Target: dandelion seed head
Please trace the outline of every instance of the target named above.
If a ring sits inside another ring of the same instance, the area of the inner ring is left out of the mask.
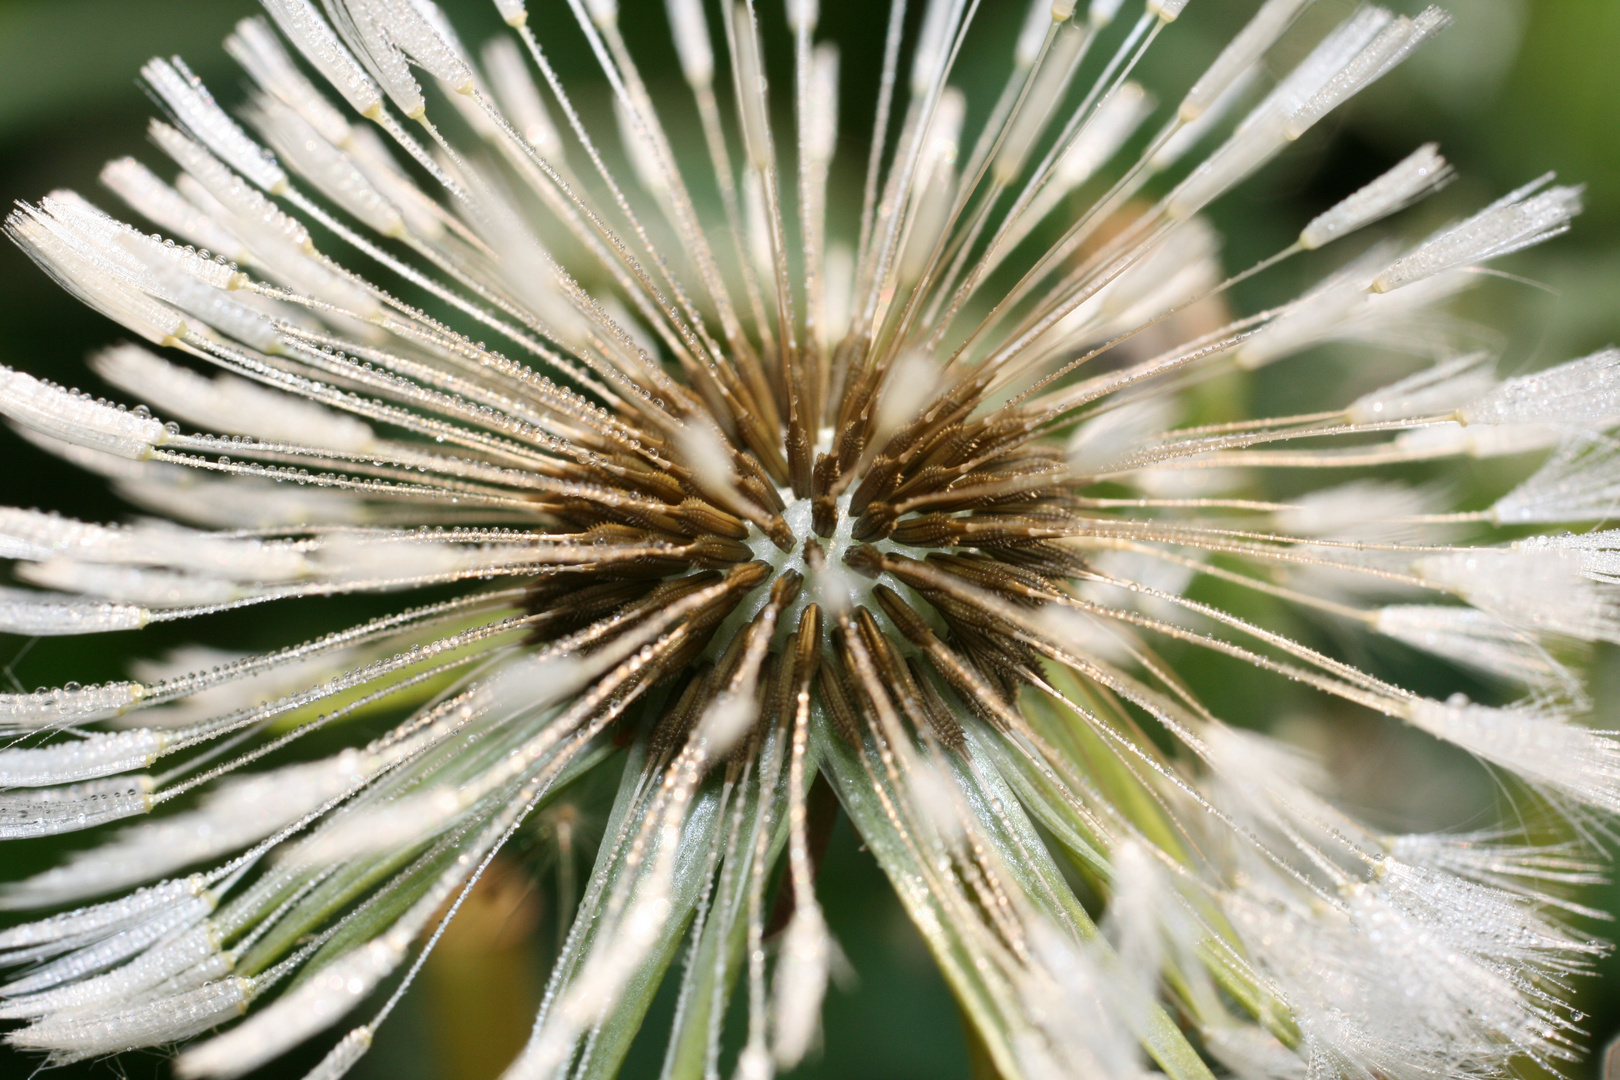
[[[668,56],[628,43],[614,0],[575,0],[535,21],[521,0],[496,0],[502,35],[470,44],[429,0],[269,0],[224,43],[251,81],[241,105],[216,97],[180,58],[154,58],[140,72],[165,115],[148,128],[156,152],[105,167],[106,204],[56,191],[9,214],[5,231],[48,275],[136,338],[90,358],[126,405],[0,368],[0,412],[31,444],[100,476],[149,517],[112,525],[0,508],[1,631],[86,636],[330,596],[387,595],[388,613],[265,653],[210,638],[134,664],[127,679],[0,694],[0,839],[101,831],[58,865],[0,886],[0,909],[34,913],[0,935],[5,1040],[61,1063],[137,1047],[179,1045],[180,1076],[238,1077],[307,1041],[326,1040],[312,1079],[338,1080],[363,1058],[493,860],[618,777],[593,871],[576,892],[571,829],[557,870],[559,948],[531,1037],[504,1076],[517,1080],[615,1072],[661,980],[680,981],[669,1068],[767,1078],[816,1052],[823,1000],[845,960],[815,884],[825,788],[883,869],[1001,1076],[1204,1079],[1212,1062],[1248,1078],[1504,1076],[1577,1056],[1569,993],[1605,947],[1562,925],[1597,872],[1583,845],[1620,807],[1615,739],[1588,726],[1571,644],[1620,638],[1615,536],[1554,531],[1611,518],[1618,501],[1614,349],[1524,375],[1447,310],[1480,266],[1569,229],[1582,192],[1546,176],[1415,242],[1400,214],[1448,183],[1454,169],[1431,143],[1306,223],[1283,251],[1236,269],[1204,211],[1442,30],[1450,16],[1363,6],[1312,40],[1305,0],[1265,0],[1206,70],[1157,86],[1140,61],[1181,20],[1186,0],[1037,0],[1015,11],[1002,91],[982,103],[960,74],[995,6],[928,0],[914,20],[892,5],[878,71],[850,71],[811,0],[786,3],[788,50],[759,4],[666,0]],[[1383,835],[1340,807],[1322,765],[1263,731],[1266,716],[1215,716],[1176,659],[1195,650],[1416,729],[1476,757],[1549,823],[1468,834]],[[1243,416],[1202,389],[1225,375],[1292,379],[1323,343],[1387,349],[1412,363],[1352,401],[1309,375],[1313,412]],[[1404,465],[1535,453],[1542,464],[1483,508],[1457,507],[1450,486],[1402,482]],[[1526,699],[1430,699],[1381,670],[1390,650],[1424,652]],[[1269,311],[1235,312],[1231,287],[1303,252],[1338,265]],[[697,123],[669,127],[658,64],[679,68]],[[577,85],[550,61],[568,30],[604,78]],[[877,87],[869,135],[839,99],[856,78]],[[740,1052],[722,1034],[734,987],[747,997]],[[1273,47],[1297,34],[1299,63],[1273,72]],[[1071,877],[1108,902],[1095,924]],[[1341,258],[1344,237],[1385,235]]]

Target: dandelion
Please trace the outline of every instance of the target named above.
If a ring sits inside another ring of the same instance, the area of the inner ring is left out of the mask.
[[[112,827],[57,866],[0,887],[0,908],[40,914],[0,933],[6,1040],[57,1062],[178,1043],[181,1077],[234,1078],[311,1039],[330,1048],[310,1077],[336,1080],[365,1055],[470,890],[518,833],[596,774],[619,786],[531,1033],[507,1080],[613,1074],[664,979],[680,984],[667,1075],[767,1077],[815,1052],[823,996],[842,955],[816,897],[812,790],[826,786],[894,885],[1000,1076],[1394,1078],[1507,1075],[1575,1058],[1581,1036],[1568,994],[1604,948],[1564,924],[1596,870],[1582,843],[1620,809],[1620,742],[1586,725],[1572,646],[1620,639],[1613,533],[1526,535],[1524,527],[1597,524],[1620,509],[1614,350],[1504,380],[1442,310],[1480,265],[1567,229],[1581,193],[1544,177],[1423,240],[1372,244],[1291,303],[1233,319],[1221,302],[1234,282],[1360,233],[1445,185],[1453,170],[1430,144],[1307,224],[1287,249],[1232,275],[1202,211],[1444,28],[1446,14],[1360,7],[1271,82],[1269,58],[1309,0],[1271,0],[1186,89],[1133,78],[1186,0],[1034,0],[997,99],[970,103],[952,76],[1000,5],[891,3],[861,196],[846,223],[828,177],[861,133],[840,133],[838,45],[819,39],[816,0],[787,0],[790,63],[777,70],[754,1],[666,0],[671,40],[697,119],[692,146],[670,128],[612,0],[570,0],[540,21],[518,0],[495,0],[509,31],[473,52],[430,0],[267,0],[225,43],[252,81],[246,105],[227,112],[178,57],[141,71],[164,115],[149,130],[168,167],[115,160],[101,178],[129,221],[70,191],[17,206],[6,231],[49,275],[134,336],[90,361],[129,405],[0,370],[0,411],[28,440],[98,474],[152,518],[102,525],[19,508],[0,511],[0,548],[17,582],[0,592],[0,630],[25,635],[95,635],[306,597],[436,590],[391,614],[261,655],[195,647],[137,665],[127,680],[0,696],[0,835],[22,838]],[[1497,769],[1534,827],[1386,836],[1336,808],[1326,777],[1285,744],[1212,715],[1164,657],[1200,649],[1420,729]],[[1331,341],[1396,345],[1415,359],[1405,378],[1305,415],[1226,418],[1197,413],[1195,388]],[[1301,619],[1382,642],[1355,660],[1411,649],[1497,681],[1502,701],[1432,700],[1297,637]],[[1395,465],[1534,451],[1546,462],[1487,508],[1454,509],[1444,486],[1407,487]],[[589,125],[546,52],[567,30],[600,63],[616,127]],[[1199,596],[1264,595],[1298,617],[1276,629]],[[1277,470],[1326,479],[1287,502],[1264,494]],[[724,1052],[723,1019],[735,991],[747,1000],[740,1053]],[[387,712],[405,719],[367,741],[347,720]],[[1096,924],[1070,884],[1078,876],[1109,906]]]

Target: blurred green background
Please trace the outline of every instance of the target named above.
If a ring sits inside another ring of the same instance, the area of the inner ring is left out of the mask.
[[[1412,230],[1454,217],[1549,169],[1588,186],[1588,208],[1572,234],[1502,265],[1524,281],[1489,279],[1464,300],[1468,309],[1502,335],[1505,372],[1540,367],[1620,340],[1620,3],[1615,0],[1452,0],[1457,23],[1414,61],[1322,125],[1276,164],[1223,202],[1213,214],[1227,238],[1226,265],[1235,270],[1286,245],[1305,221],[1424,141],[1437,139],[1463,179],[1401,224]],[[56,187],[74,187],[99,200],[94,174],[107,159],[131,152],[159,165],[142,132],[150,105],[133,81],[139,65],[151,55],[178,53],[228,102],[238,96],[240,81],[219,46],[234,21],[255,11],[251,0],[0,0],[0,196],[28,200]],[[794,1076],[947,1080],[969,1075],[968,1054],[951,999],[872,861],[842,823],[835,832],[822,884],[830,920],[852,963],[853,977],[827,1004],[825,1052]],[[537,935],[516,932],[543,917],[554,896],[528,881],[520,854],[513,892],[491,895],[490,934],[458,944],[390,1023],[356,1078],[473,1080],[497,1074],[504,1040],[521,1037],[537,991]],[[1465,827],[1491,802],[1491,787],[1477,768],[1413,736],[1349,716],[1304,731],[1329,758],[1350,798],[1391,828]],[[9,245],[0,245],[0,363],[99,391],[81,365],[87,351],[122,337],[118,329],[74,303]],[[875,0],[823,0],[822,35],[844,48],[842,147],[834,219],[848,223],[864,152],[887,5]],[[0,682],[13,689],[117,677],[130,655],[155,655],[199,630],[162,628],[144,634],[82,643],[0,638]],[[102,488],[0,429],[0,499],[101,521],[129,514]],[[1254,8],[1251,0],[1193,0],[1185,16],[1165,33],[1141,69],[1141,81],[1172,101]],[[223,648],[264,649],[350,623],[388,603],[328,601],[213,620],[202,632]],[[999,87],[1024,5],[1018,0],[985,0],[982,27],[955,80],[979,105]],[[533,20],[590,115],[603,115],[599,83],[561,0],[534,0]],[[1206,677],[1216,710],[1245,723],[1307,707],[1292,690],[1211,668]],[[684,101],[669,52],[660,0],[623,0],[625,31],[656,87]],[[1620,1030],[1620,964],[1606,963],[1606,979],[1581,982],[1581,1003],[1596,1047]],[[1248,310],[1305,285],[1335,260],[1293,265],[1239,292],[1235,303]],[[1620,672],[1611,651],[1592,657],[1603,727],[1620,727]],[[166,1076],[161,1056],[147,1054],[62,1070],[60,1076]],[[443,0],[471,44],[498,30],[493,8],[486,0]],[[62,847],[42,842],[3,848],[0,877],[14,878],[49,863]],[[1332,358],[1334,378],[1364,388],[1384,377],[1381,361]],[[660,1047],[654,1029],[633,1054],[626,1076],[656,1076]],[[325,1047],[320,1044],[254,1076],[301,1077]],[[0,1078],[28,1076],[36,1063],[0,1050]],[[1321,0],[1308,18],[1321,26],[1350,9],[1349,0]],[[1407,679],[1440,687],[1452,674],[1408,669]],[[1590,902],[1620,911],[1620,891],[1600,890]],[[769,25],[780,26],[780,6],[764,0]]]

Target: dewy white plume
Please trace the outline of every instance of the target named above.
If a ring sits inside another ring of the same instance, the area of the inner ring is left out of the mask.
[[[1393,17],[1386,9],[1366,6],[1339,25],[1244,119],[1226,142],[1202,162],[1166,197],[1166,212],[1175,220],[1191,217],[1279,153],[1288,143],[1302,135],[1305,128],[1292,123],[1297,112],[1334,86],[1336,78],[1356,68],[1358,58],[1390,23]],[[1310,116],[1316,119],[1326,111],[1313,104]]]
[[[1178,117],[1184,123],[1190,123],[1200,118],[1256,65],[1264,54],[1281,36],[1310,0],[1267,0],[1246,25],[1228,44],[1188,92],[1178,109]]]
[[[54,955],[72,948],[89,937],[112,935],[132,925],[144,922],[177,905],[183,905],[200,894],[203,888],[202,879],[192,877],[172,880],[137,890],[117,899],[0,931],[0,949],[9,950],[55,946],[55,952],[41,952],[41,955]]]
[[[689,83],[696,87],[707,87],[712,83],[714,72],[714,53],[702,0],[665,0],[672,36],[683,74]]]
[[[562,139],[540,95],[518,46],[506,36],[490,39],[482,53],[483,66],[503,110],[521,135],[542,157],[561,163],[563,151]]]
[[[932,377],[934,371],[931,359],[917,353],[908,353],[896,361],[878,398],[874,421],[875,441],[881,442],[918,418],[935,397],[939,389]]]
[[[1415,726],[1535,783],[1611,813],[1620,812],[1620,744],[1607,734],[1582,727],[1570,717],[1550,707],[1527,705],[1496,707],[1474,704],[1459,695],[1442,703],[1420,698],[1410,703],[1405,716]]]
[[[1489,353],[1481,351],[1451,358],[1359,398],[1346,409],[1346,418],[1355,423],[1401,420],[1448,413],[1464,402],[1471,401],[1495,384]]]
[[[1620,584],[1620,528],[1587,533],[1529,537],[1511,545],[1519,550],[1548,550],[1562,553],[1582,576],[1598,582]]]
[[[234,1019],[246,1011],[251,983],[241,978],[226,978],[176,996],[136,1005],[114,1013],[95,1013],[84,1017],[70,1016],[49,1020],[7,1035],[7,1040],[14,1046],[52,1051],[52,1062],[68,1063],[124,1050],[132,1046],[161,1045],[185,1040]]]
[[[296,543],[211,535],[161,521],[147,521],[126,527],[95,525],[34,511],[0,507],[0,556],[41,562],[57,558],[93,563],[174,567],[212,573],[242,581],[282,580],[303,576],[311,568]]]
[[[332,799],[361,786],[379,770],[381,763],[351,749],[330,760],[287,766],[274,771],[231,778],[207,796],[199,808],[132,827],[100,847],[81,852],[60,866],[8,886],[7,896],[28,897],[37,904],[55,903],[127,887],[244,847],[271,834]],[[123,734],[153,737],[150,731]]]
[[[127,681],[110,681],[106,683],[69,690],[65,688],[44,689],[33,693],[0,694],[0,729],[30,729],[91,722],[118,716],[139,702],[145,694],[145,688],[139,683]],[[12,511],[0,511],[0,519]]]
[[[146,813],[151,809],[153,782],[148,776],[128,776],[54,788],[26,789],[0,795],[0,838],[12,839],[44,836],[82,830]]]
[[[187,608],[227,603],[258,593],[256,589],[242,587],[231,582],[173,571],[81,563],[65,558],[54,558],[38,563],[28,563],[17,567],[14,572],[21,581],[44,588],[152,608]]]
[[[1535,636],[1487,612],[1460,605],[1392,605],[1376,610],[1373,625],[1379,633],[1460,665],[1488,679],[1515,682],[1540,693],[1566,692],[1579,685],[1575,675],[1554,659],[1538,642]]]
[[[622,98],[614,96],[613,109],[622,145],[638,182],[651,194],[667,198],[669,185],[661,158],[655,144],[642,126],[642,122]]]
[[[997,249],[1000,255],[1016,247],[1040,221],[1060,206],[1074,191],[1104,168],[1138,129],[1155,107],[1154,99],[1137,82],[1126,82],[1102,101],[1055,164],[1051,177],[1016,220]]]
[[[1014,63],[1019,69],[1027,69],[1035,63],[1042,45],[1053,27],[1053,4],[1048,0],[1032,0],[1015,44]]]
[[[84,248],[83,241],[66,238],[31,207],[11,213],[6,220],[7,232],[39,266],[83,302],[154,344],[167,345],[182,339],[187,327],[179,312],[149,296],[128,280],[128,266],[118,267],[102,254],[93,254]]]
[[[1074,140],[1058,161],[1051,185],[1065,195],[1093,176],[1114,157],[1152,111],[1155,102],[1138,82],[1126,82],[1099,105],[1096,112],[1076,135]],[[1035,217],[1035,211],[1026,211]]]
[[[1556,1032],[1520,994],[1513,982],[1450,933],[1414,914],[1381,884],[1349,886],[1340,904],[1314,903],[1252,886],[1247,894],[1227,898],[1226,913],[1260,966],[1287,998],[1312,1070],[1369,1072],[1401,1080],[1440,1075],[1463,1059],[1495,1070],[1519,1053],[1546,1055],[1556,1044]]]
[[[1067,444],[1067,455],[1070,465],[1077,470],[1088,473],[1103,473],[1173,427],[1177,417],[1175,403],[1161,396],[1151,396],[1138,401],[1116,406],[1096,417],[1085,421],[1076,427]]]
[[[1020,1067],[1028,1076],[1047,1078],[1074,1076],[1128,1078],[1143,1075],[1139,1052],[1115,990],[1115,974],[1104,967],[1104,953],[1095,942],[1080,942],[1038,917],[1027,928],[1034,961],[1018,989],[1039,1038],[1032,1033],[1017,1046]]]
[[[363,1025],[348,1032],[302,1080],[341,1080],[369,1050],[373,1041],[373,1032],[370,1025]]]
[[[1503,198],[1462,223],[1439,232],[1384,270],[1374,281],[1371,288],[1380,293],[1391,292],[1448,270],[1481,263],[1541,242],[1567,230],[1570,220],[1581,211],[1581,187],[1556,186],[1542,190],[1553,178],[1550,173]]]
[[[750,7],[745,3],[737,3],[732,8],[736,54],[734,61],[744,146],[750,163],[763,173],[773,169],[775,157],[769,122],[769,93],[761,53],[761,45]]]
[[[83,598],[0,587],[0,630],[26,636],[63,636],[139,629],[151,621],[151,613],[140,606],[116,604]],[[0,751],[0,761],[4,755],[13,751]],[[44,783],[62,782],[45,779]]]
[[[1372,542],[1387,542],[1411,538],[1422,533],[1422,527],[1410,519],[1437,512],[1442,502],[1437,491],[1410,487],[1390,481],[1361,480],[1308,493],[1294,500],[1291,508],[1276,512],[1275,519],[1279,532],[1311,537]]]
[[[386,934],[339,958],[235,1028],[183,1053],[176,1061],[176,1072],[184,1078],[228,1078],[241,1076],[334,1023],[361,1002],[404,958],[404,946]]]
[[[1445,185],[1455,173],[1433,144],[1426,144],[1376,179],[1312,220],[1300,234],[1300,245],[1312,251],[1400,210]]]
[[[1456,593],[1468,602],[1525,629],[1565,635],[1583,640],[1615,640],[1620,637],[1620,614],[1614,597],[1604,588],[1580,577],[1578,561],[1561,551],[1550,549],[1477,548],[1440,555],[1425,556],[1414,563],[1414,570],[1431,585]]]
[[[1590,911],[1569,901],[1564,894],[1581,886],[1605,882],[1602,863],[1583,850],[1579,840],[1545,845],[1516,842],[1510,833],[1489,830],[1466,833],[1407,834],[1392,838],[1387,846],[1391,856],[1410,866],[1419,866],[1448,873],[1518,895],[1536,904],[1582,913]]]
[[[100,180],[139,214],[155,224],[206,251],[211,251],[225,258],[238,261],[247,258],[247,247],[223,225],[188,201],[134,158],[123,158],[111,162],[101,171]]]
[[[952,29],[951,16],[954,0],[928,0],[916,43],[910,78],[910,88],[912,95],[920,100],[926,95],[946,62]]]
[[[782,937],[773,988],[772,1011],[772,1052],[777,1065],[785,1069],[795,1067],[804,1057],[818,1037],[820,1015],[833,956],[834,945],[819,907],[813,903],[798,905]]]
[[[1331,275],[1304,296],[1288,306],[1241,346],[1236,357],[1240,366],[1251,370],[1324,342],[1337,341],[1364,343],[1395,351],[1442,360],[1456,356],[1450,322],[1437,308],[1469,284],[1472,278],[1465,270],[1443,274],[1388,295],[1368,291],[1368,283],[1390,255],[1382,244]]]
[[[0,786],[45,787],[88,780],[143,768],[152,763],[169,741],[162,733],[137,729],[123,732],[101,732],[40,747],[9,747],[0,751]]]
[[[248,73],[261,89],[294,110],[326,140],[335,145],[344,146],[353,138],[354,130],[342,113],[307,79],[288,54],[271,28],[262,17],[241,20],[225,43],[226,50]]]
[[[820,0],[784,0],[789,28],[795,34],[809,34],[813,33],[819,20],[820,10]]]
[[[1118,966],[1112,971],[1116,1010],[1135,1031],[1147,1031],[1156,1008],[1159,982],[1164,969],[1186,971],[1191,978],[1199,979],[1195,950],[1202,933],[1175,896],[1175,884],[1157,860],[1158,856],[1139,840],[1127,840],[1110,851],[1112,893],[1102,929],[1115,951]]]
[[[1307,1064],[1274,1036],[1258,1025],[1236,1024],[1210,1027],[1201,1032],[1204,1044],[1214,1058],[1240,1080],[1307,1080]]]
[[[700,421],[681,426],[678,440],[682,460],[702,487],[716,495],[733,501],[739,498],[737,487],[738,478],[727,442],[718,431]]]
[[[830,166],[837,149],[840,59],[840,54],[836,47],[824,45],[817,47],[813,53],[803,151],[809,161],[823,169]]]
[[[1457,409],[1459,417],[1468,424],[1500,424],[1545,423],[1600,430],[1620,424],[1620,349],[1610,348],[1538,372],[1506,379],[1489,392]]]
[[[1315,837],[1339,820],[1318,794],[1330,783],[1319,761],[1288,744],[1258,732],[1242,730],[1223,724],[1207,724],[1198,732],[1203,744],[1200,752],[1210,771],[1209,790],[1212,802],[1251,828],[1285,835],[1302,831]]]
[[[1430,7],[1414,18],[1397,17],[1315,93],[1290,109],[1284,128],[1289,139],[1296,139],[1330,111],[1381,77],[1407,57],[1420,45],[1449,22],[1450,16],[1437,7]]]
[[[262,97],[246,115],[264,138],[305,178],[326,197],[369,228],[383,236],[398,237],[406,231],[402,213],[371,181],[354,160],[330,142],[294,109],[272,98]]]
[[[370,426],[361,420],[229,375],[207,377],[171,363],[138,346],[122,345],[104,351],[91,358],[91,366],[108,382],[206,430],[230,434],[247,434],[268,441],[363,453],[377,448],[378,440]]]
[[[185,130],[238,172],[266,191],[279,194],[287,182],[288,176],[269,152],[252,141],[215,101],[200,81],[182,65],[155,57],[142,68],[142,75]]]
[[[1561,444],[1535,474],[1493,504],[1489,513],[1493,521],[1500,524],[1599,522],[1614,518],[1620,510],[1620,444],[1605,438],[1577,437]]]
[[[298,220],[285,213],[261,192],[246,183],[203,147],[174,128],[159,121],[153,121],[149,128],[152,138],[208,195],[225,209],[233,225],[243,230],[243,238],[254,245],[256,255],[261,245],[288,245],[305,253],[313,251],[313,244],[307,228]]]
[[[1050,116],[1060,103],[1075,73],[1076,64],[1088,39],[1088,31],[1070,23],[1059,27],[1044,60],[1029,85],[1021,108],[1008,127],[994,165],[996,177],[1007,184],[1017,177],[1032,146],[1045,127]]]
[[[306,59],[348,102],[357,113],[366,116],[381,115],[383,100],[377,86],[338,38],[310,0],[264,0],[264,7],[282,31]]]
[[[51,1017],[56,1014],[105,1008],[112,1003],[134,1000],[171,978],[201,965],[209,965],[217,976],[227,971],[216,931],[205,922],[158,942],[129,961],[109,971],[37,993],[14,997],[0,1006],[0,1018]],[[17,993],[13,988],[7,996]]]

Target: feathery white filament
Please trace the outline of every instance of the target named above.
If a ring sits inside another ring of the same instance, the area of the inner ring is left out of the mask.
[[[762,62],[758,34],[749,5],[739,2],[732,9],[735,45],[736,83],[746,151],[751,165],[763,172],[774,168],[774,152],[768,117],[768,87]]]
[[[64,941],[58,941],[7,959],[59,957],[36,967],[4,987],[4,995],[8,998],[34,994],[112,969],[129,959],[202,923],[215,909],[215,897],[200,890],[200,883],[193,881],[190,888],[172,893],[161,907],[136,914],[126,913],[121,921]],[[30,1005],[21,1015],[43,1015],[29,1011]],[[162,886],[147,891],[163,892]]]
[[[132,924],[143,922],[158,913],[186,903],[200,894],[203,888],[201,879],[193,877],[168,881],[137,890],[117,899],[0,931],[0,949],[17,949],[56,943],[60,952],[74,946],[60,943],[79,941],[90,935],[111,935]]]
[[[186,131],[209,148],[214,154],[261,188],[274,193],[279,192],[287,182],[287,174],[267,151],[252,141],[224,111],[190,71],[158,57],[150,61],[142,68],[142,75]]]
[[[1600,430],[1620,424],[1620,349],[1610,348],[1538,372],[1506,379],[1490,391],[1456,410],[1464,423],[1501,424],[1540,423],[1569,425]]]
[[[1157,16],[1162,22],[1167,23],[1179,17],[1188,4],[1189,0],[1149,0],[1147,7],[1148,13]]]
[[[129,776],[56,788],[28,789],[0,795],[0,838],[38,837],[86,829],[148,812],[152,805],[150,794],[154,786],[149,776]]]
[[[404,947],[385,935],[337,959],[301,985],[284,994],[241,1025],[180,1055],[175,1070],[183,1077],[231,1078],[241,1075],[332,1024],[361,1002],[404,958]]]
[[[117,716],[139,702],[147,690],[138,682],[110,681],[108,683],[70,690],[64,688],[46,689],[34,693],[0,694],[0,729],[30,729],[91,722]],[[0,520],[15,514],[35,514],[39,512],[0,510]],[[7,536],[0,538],[0,545],[9,544],[14,532],[6,527]],[[4,557],[21,557],[8,551]]]
[[[1402,209],[1447,183],[1454,173],[1433,143],[1420,148],[1376,179],[1312,220],[1300,234],[1300,244],[1307,249],[1313,250]]]
[[[1469,603],[1529,630],[1562,634],[1584,640],[1614,640],[1620,636],[1620,606],[1609,592],[1580,576],[1578,562],[1569,553],[1549,548],[1520,549],[1475,548],[1449,554],[1424,556],[1413,565],[1420,576],[1437,587],[1453,591]]]
[[[1346,417],[1354,423],[1400,420],[1431,415],[1444,415],[1466,402],[1474,401],[1496,384],[1490,369],[1490,355],[1484,351],[1447,359],[1437,364],[1359,398],[1346,409]]]
[[[252,435],[265,441],[307,445],[340,451],[361,452],[376,449],[379,443],[370,426],[357,419],[229,375],[206,377],[171,363],[139,347],[124,344],[97,354],[90,363],[107,382],[156,404],[158,408],[212,431]]]
[[[1449,270],[1484,262],[1538,243],[1567,230],[1570,220],[1581,211],[1581,187],[1556,186],[1542,190],[1552,179],[1549,174],[1514,192],[1461,223],[1437,233],[1382,272],[1371,285],[1376,292],[1390,292]]]
[[[379,116],[384,101],[375,83],[340,41],[310,0],[265,0],[264,6],[281,30],[307,60],[349,103],[362,116]]]
[[[369,1026],[362,1026],[347,1033],[310,1072],[305,1075],[304,1080],[341,1080],[370,1048],[373,1040],[373,1032]]]
[[[1566,441],[1555,450],[1537,472],[1496,502],[1490,509],[1491,520],[1499,524],[1519,524],[1606,521],[1620,513],[1620,447],[1610,440],[1580,436]],[[1602,392],[1594,388],[1595,394],[1601,402]]]
[[[1022,106],[1007,129],[994,165],[995,176],[1005,183],[1017,177],[1031,148],[1064,95],[1075,72],[1076,63],[1088,39],[1087,31],[1071,23],[1060,27],[1038,71],[1033,77]]]
[[[1309,493],[1295,500],[1290,508],[1275,514],[1278,531],[1306,536],[1373,542],[1386,542],[1410,538],[1418,529],[1410,519],[1436,512],[1438,500],[1437,493],[1395,483],[1366,480],[1358,481]]]
[[[506,37],[496,37],[487,42],[482,54],[483,65],[499,102],[521,135],[541,156],[560,163],[563,149],[562,139],[543,102],[517,45]]]
[[[98,733],[41,747],[10,747],[0,750],[0,786],[45,787],[93,779],[146,767],[159,755],[169,740],[163,733],[141,729]]]
[[[65,1063],[119,1051],[138,1045],[159,1045],[185,1040],[242,1015],[249,1003],[251,982],[238,978],[226,978],[176,996],[136,1005],[114,1013],[93,1013],[84,1017],[67,1016],[43,1022],[8,1035],[8,1040],[15,1046],[53,1051],[53,1060]]]
[[[1329,112],[1381,77],[1411,54],[1424,41],[1449,23],[1450,16],[1437,7],[1430,7],[1414,18],[1399,17],[1389,24],[1348,63],[1314,94],[1293,108],[1286,121],[1285,131],[1290,139],[1296,139]]]
[[[201,211],[134,158],[122,158],[109,163],[101,172],[101,181],[138,213],[152,222],[205,250],[210,250],[228,259],[240,260],[247,256],[246,247],[230,231],[212,217]]]
[[[1575,677],[1538,644],[1534,635],[1513,627],[1498,616],[1462,605],[1393,605],[1376,610],[1373,626],[1377,631],[1389,637],[1462,666],[1485,677],[1516,682],[1531,689],[1548,693],[1568,689]]]
[[[1017,68],[1026,69],[1032,67],[1039,55],[1040,50],[1054,24],[1053,4],[1048,0],[1032,0],[1015,45],[1014,61]]]
[[[274,99],[264,98],[247,114],[257,129],[300,175],[309,180],[320,192],[373,231],[385,236],[401,236],[405,229],[403,215],[348,155],[331,143],[294,109]]]
[[[1416,699],[1408,707],[1407,718],[1413,725],[1527,779],[1612,813],[1620,811],[1620,745],[1611,736],[1579,726],[1573,719],[1554,710],[1531,705],[1496,707],[1475,704],[1460,696],[1444,702]]]
[[[1338,102],[1366,85],[1366,81],[1340,91],[1332,89],[1345,73],[1358,70],[1357,60],[1394,18],[1386,9],[1366,6],[1339,25],[1244,119],[1226,142],[1202,162],[1166,197],[1166,212],[1174,219],[1188,218],[1267,162]],[[1314,104],[1308,114],[1300,114],[1307,102]]]
[[[1254,66],[1290,25],[1310,0],[1267,0],[1240,32],[1234,37],[1194,84],[1179,106],[1178,115],[1181,121],[1189,123],[1200,118],[1234,85]]]
[[[84,598],[6,588],[0,590],[0,628],[9,633],[31,636],[63,636],[139,629],[152,620],[151,612],[138,606],[109,603]],[[13,751],[0,751],[0,761],[4,755]],[[45,783],[62,782],[45,779]]]
[[[13,999],[0,1004],[0,1018],[49,1017],[54,1014],[92,1009],[110,1002],[136,1000],[147,991],[173,977],[222,956],[219,942],[213,926],[203,923],[160,941],[128,962],[101,974],[24,996],[17,996],[14,989],[7,994]]]
[[[261,17],[241,20],[225,43],[226,50],[248,73],[261,89],[294,110],[327,141],[343,147],[353,138],[354,130],[339,110],[307,79],[288,55],[273,31]]]
[[[714,72],[714,54],[702,0],[665,0],[672,35],[684,77],[694,87],[707,87],[712,83]]]

